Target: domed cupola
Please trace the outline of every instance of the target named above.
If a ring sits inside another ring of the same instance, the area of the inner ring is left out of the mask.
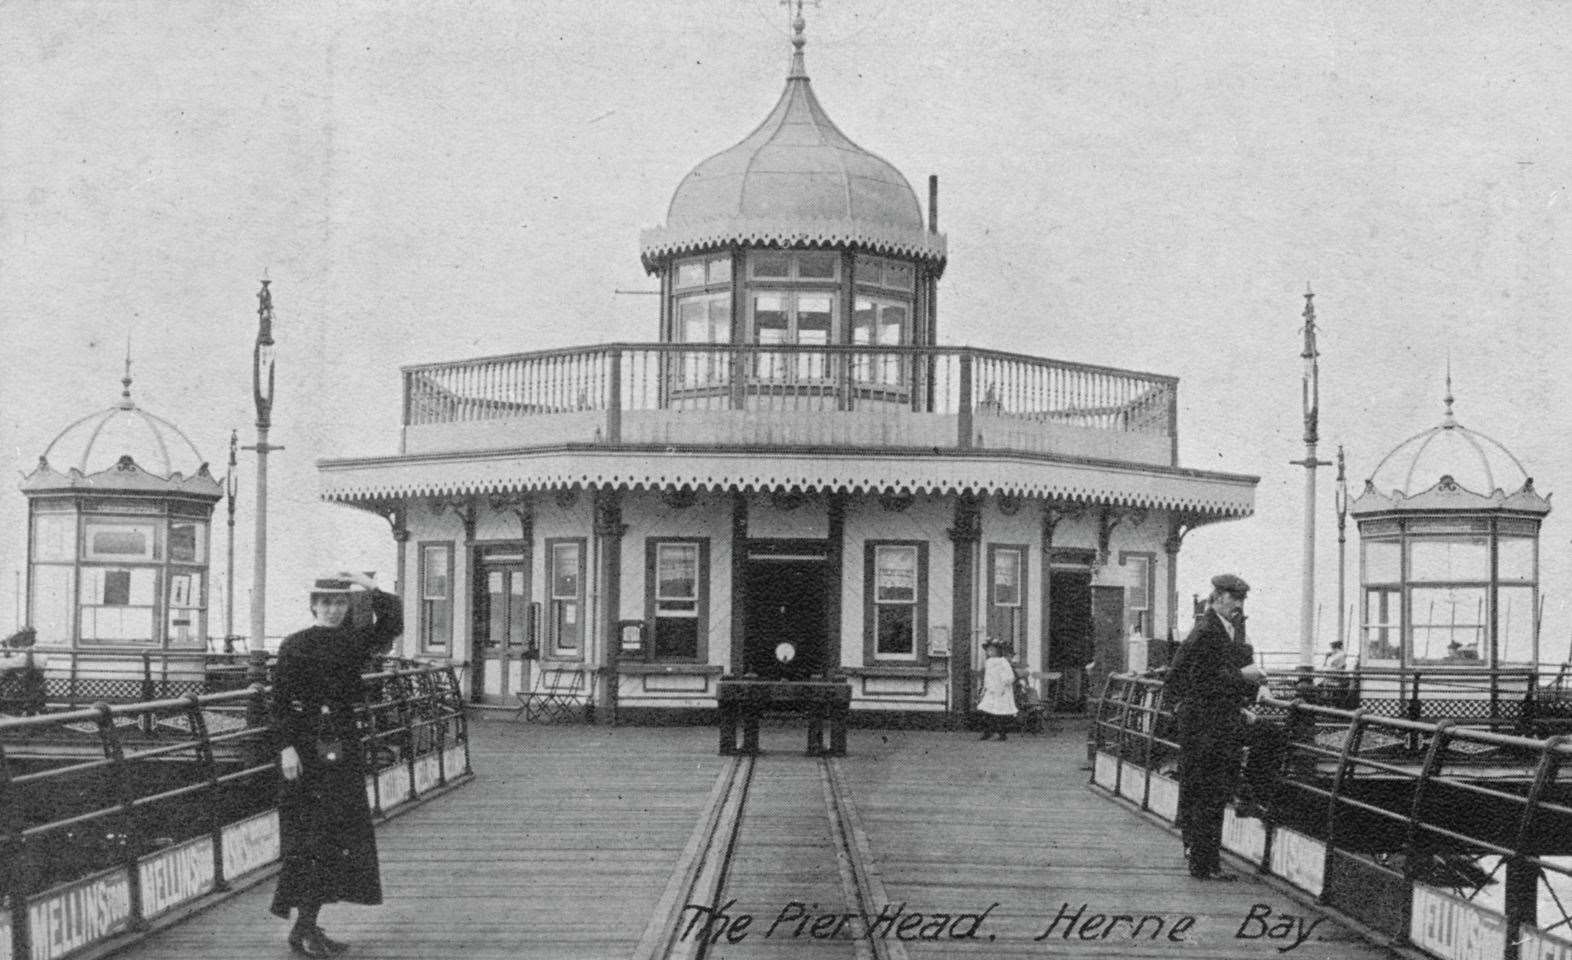
[[[1454,410],[1449,374],[1443,422],[1402,442],[1380,461],[1367,480],[1365,492],[1349,507],[1356,514],[1389,509],[1482,508],[1499,507],[1542,514],[1550,512],[1549,499],[1539,496],[1521,462],[1501,443],[1456,421]]]
[[[1443,422],[1404,441],[1382,459],[1348,510],[1358,524],[1361,553],[1361,659],[1364,664],[1408,667],[1435,664],[1456,668],[1535,665],[1538,657],[1538,534],[1551,502],[1537,491],[1520,462],[1501,443],[1456,422],[1449,372]]]
[[[120,402],[70,424],[51,442],[20,486],[29,503],[27,616],[43,647],[203,647],[207,637],[208,538],[212,509],[224,493],[191,441],[171,422],[139,408],[131,398],[130,362],[128,358]]]
[[[804,22],[800,9],[795,20],[791,66],[781,98],[765,120],[740,143],[701,162],[681,181],[669,205],[665,226],[645,231],[641,243],[644,264],[650,272],[658,271],[660,262],[672,256],[736,244],[793,246],[803,244],[821,246],[855,245],[866,252],[925,260],[937,275],[944,268],[945,243],[942,235],[925,227],[918,199],[907,179],[890,163],[854,143],[838,129],[814,95],[804,65]]]
[[[793,24],[791,65],[782,97],[764,121],[744,141],[700,163],[681,181],[669,206],[666,224],[642,233],[641,256],[645,269],[661,278],[661,341],[705,346],[676,371],[678,389],[710,390],[726,385],[748,392],[818,393],[848,357],[840,349],[854,347],[860,377],[896,399],[909,398],[909,360],[898,351],[936,343],[937,281],[945,266],[945,241],[934,217],[937,181],[931,181],[929,221],[925,226],[916,194],[896,167],[853,143],[831,121],[811,89],[803,63],[804,23],[800,3]],[[754,354],[764,345],[783,345],[810,350],[796,356]],[[734,362],[749,370],[747,382],[723,381]],[[887,349],[892,353],[881,357],[867,351]]]
[[[37,489],[42,485],[60,485],[98,489],[129,486],[141,490],[166,486],[175,491],[205,491],[210,487],[215,500],[219,494],[217,482],[208,474],[206,463],[188,437],[173,423],[137,406],[131,396],[131,379],[128,360],[120,402],[81,418],[62,430],[40,456],[37,469],[24,480],[23,490]]]

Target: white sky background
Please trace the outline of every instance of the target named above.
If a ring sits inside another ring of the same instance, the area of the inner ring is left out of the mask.
[[[1572,355],[1568,185],[1572,182],[1572,5],[1559,2],[1056,0],[1050,3],[828,0],[808,12],[807,69],[824,107],[852,139],[896,164],[926,201],[926,175],[937,172],[950,261],[940,292],[941,341],[1180,375],[1182,465],[1261,475],[1255,518],[1198,530],[1184,545],[1179,592],[1186,598],[1224,568],[1251,580],[1252,639],[1264,650],[1297,645],[1303,481],[1299,389],[1301,293],[1313,283],[1322,332],[1322,456],[1346,444],[1354,492],[1387,449],[1441,419],[1445,360],[1451,352],[1459,421],[1501,440],[1558,501],[1572,491],[1572,399],[1563,383]],[[655,288],[638,265],[638,229],[662,222],[672,190],[692,165],[743,138],[778,99],[788,62],[787,12],[769,0],[599,3],[74,3],[0,2],[0,452],[18,478],[68,422],[117,400],[127,334],[132,337],[137,402],[179,424],[221,475],[231,426],[253,443],[249,374],[258,281],[265,266],[274,282],[279,378],[271,475],[269,632],[303,626],[305,581],[342,563],[393,573],[392,539],[383,520],[316,501],[318,458],[397,451],[401,364],[656,336],[655,298],[613,295],[614,288]],[[1572,626],[1571,505],[1552,512],[1542,538],[1545,659],[1564,659]],[[25,552],[25,500],[10,480],[0,492],[0,626],[9,631]],[[1322,471],[1318,574],[1324,648],[1337,620],[1331,470]],[[248,622],[254,459],[245,453],[237,535],[238,629]],[[223,583],[223,504],[215,512],[213,577]],[[214,590],[209,627],[223,631],[222,592]],[[1350,523],[1350,599],[1357,576],[1356,540]]]

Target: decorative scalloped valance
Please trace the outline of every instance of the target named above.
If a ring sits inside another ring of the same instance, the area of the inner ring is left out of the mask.
[[[1356,517],[1393,512],[1452,512],[1459,513],[1503,511],[1546,515],[1552,510],[1549,498],[1539,494],[1529,477],[1516,492],[1508,494],[1498,487],[1487,494],[1478,493],[1460,485],[1451,475],[1445,475],[1431,487],[1410,496],[1396,489],[1384,494],[1367,480],[1365,488],[1349,506],[1349,512]]]
[[[1075,500],[1119,506],[1172,510],[1221,519],[1251,515],[1257,477],[1158,467],[1125,466],[996,453],[961,456],[836,456],[818,455],[574,450],[518,451],[488,455],[434,455],[320,461],[321,497],[332,502],[361,506],[395,499],[473,495],[506,491],[605,486],[632,489],[837,491],[856,494],[957,494],[962,492]]]
[[[657,272],[660,261],[677,255],[724,247],[734,243],[745,245],[812,246],[833,247],[854,245],[869,252],[927,261],[937,275],[942,273],[948,254],[945,234],[852,220],[804,220],[795,222],[778,218],[717,220],[676,227],[657,227],[641,231],[641,259],[647,272]]]
[[[26,495],[57,491],[76,491],[180,494],[216,500],[222,496],[222,486],[209,472],[207,464],[201,464],[193,476],[185,476],[177,470],[166,477],[145,470],[128,455],[123,455],[114,466],[88,474],[73,466],[63,474],[55,469],[41,456],[35,470],[24,477],[20,487]]]

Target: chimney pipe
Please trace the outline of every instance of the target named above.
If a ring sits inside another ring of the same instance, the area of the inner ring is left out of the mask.
[[[938,176],[930,173],[928,185],[929,189],[929,231],[937,234],[938,214]]]

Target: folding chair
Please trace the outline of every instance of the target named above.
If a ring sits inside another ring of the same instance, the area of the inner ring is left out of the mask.
[[[573,720],[575,712],[580,705],[580,697],[584,690],[584,673],[576,668],[547,668],[541,671],[533,688],[517,694],[520,705],[514,716],[515,721],[521,717],[531,721],[567,722]]]

